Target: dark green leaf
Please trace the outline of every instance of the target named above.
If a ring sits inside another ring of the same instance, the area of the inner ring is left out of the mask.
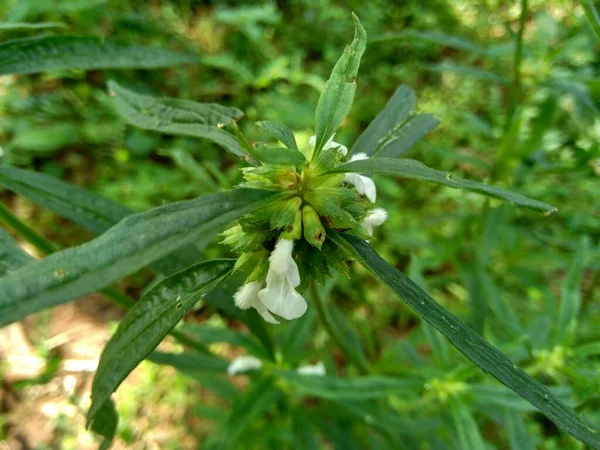
[[[27,315],[101,289],[155,261],[181,247],[207,239],[221,227],[240,217],[274,197],[274,192],[246,189],[236,190],[204,196],[196,199],[170,204],[128,217],[99,237],[82,245],[55,253],[42,260],[36,261],[0,279],[0,326],[23,318]]]
[[[113,402],[109,397],[100,407],[92,421],[88,423],[88,425],[92,431],[105,438],[104,439],[98,450],[107,450],[111,445],[117,430],[118,422],[118,415]]]
[[[229,152],[239,157],[248,157],[247,153],[242,149],[237,138],[231,134],[221,129],[222,126],[231,125],[238,119],[244,115],[239,109],[226,107],[216,104],[204,104],[190,101],[167,98],[161,99],[146,95],[138,94],[119,85],[111,80],[108,85],[118,113],[129,123],[137,127],[162,133],[190,136],[211,140]]]
[[[148,355],[147,360],[157,364],[171,366],[180,371],[188,375],[195,374],[201,372],[225,373],[228,366],[228,362],[218,357],[209,354],[193,353],[166,353],[157,351],[153,351]]]
[[[470,180],[452,178],[451,173],[431,169],[419,161],[407,159],[378,158],[355,161],[340,165],[330,172],[361,172],[371,174],[381,174],[428,181],[458,189],[463,189],[508,201],[515,205],[541,211],[547,214],[557,211],[555,207],[497,187]]]
[[[217,327],[202,325],[188,324],[181,328],[203,344],[209,344],[225,342],[229,344],[245,348],[249,353],[262,358],[269,358],[270,356],[266,354],[265,350],[256,339],[248,335],[233,329],[222,327]],[[232,297],[231,295],[228,300],[231,301]]]
[[[406,303],[425,320],[445,335],[456,348],[485,372],[491,374],[508,387],[534,405],[559,427],[583,442],[594,447],[600,447],[600,430],[577,414],[574,410],[566,405],[547,388],[514,365],[507,356],[486,341],[440,305],[401,272],[388,264],[362,239],[349,235],[332,235],[333,239],[391,289]]]
[[[484,405],[490,405],[496,407],[503,407],[518,411],[529,412],[535,412],[536,408],[532,404],[509,389],[501,385],[479,384],[469,384],[469,391],[476,403]],[[553,387],[549,390],[562,401],[568,403],[570,400],[570,390],[566,387]]]
[[[198,57],[194,55],[175,52],[157,48],[124,44],[93,37],[61,36],[38,36],[31,38],[8,41],[0,44],[0,75],[37,73],[47,71],[69,69],[82,69],[86,70],[105,69],[140,68],[159,68],[199,62]]]
[[[352,153],[365,153],[370,156],[385,157],[396,157],[404,152],[439,124],[439,120],[430,114],[421,114],[417,115],[414,111],[416,104],[416,97],[413,91],[406,85],[402,85],[396,91],[384,108],[369,125],[353,146]]]
[[[316,110],[315,119],[316,140],[313,155],[314,161],[326,143],[335,133],[350,111],[353,102],[356,89],[356,80],[361,59],[366,47],[367,35],[358,18],[353,13],[353,18],[355,25],[355,34],[353,42],[346,48],[343,54],[337,62],[326,85],[324,90],[319,99]]]
[[[391,41],[408,41],[411,43],[418,41],[441,45],[443,46],[466,51],[483,56],[487,56],[487,50],[462,37],[436,31],[431,32],[415,30],[410,30],[399,33],[393,33],[374,38],[371,43],[388,43]]]
[[[286,148],[273,148],[261,146],[261,147],[254,147],[254,153],[257,159],[263,163],[267,164],[284,165],[300,165],[306,162],[304,155],[297,150]]]
[[[256,122],[256,126],[263,131],[268,134],[276,138],[288,148],[294,150],[299,150],[293,133],[288,127],[280,123],[271,121],[259,121],[261,122]]]
[[[561,301],[556,328],[556,342],[563,345],[569,338],[575,326],[577,317],[581,304],[581,284],[588,257],[589,238],[585,235],[581,240],[577,248],[575,258],[561,287]]]
[[[2,228],[0,228],[0,277],[10,272],[18,269],[32,261],[34,258],[21,249],[7,232]]]
[[[367,399],[385,397],[391,395],[404,393],[408,391],[413,392],[420,390],[423,384],[421,381],[374,375],[348,379],[330,376],[310,375],[305,375],[289,370],[278,370],[274,373],[294,386],[301,392],[307,395],[334,400]]]
[[[155,349],[162,340],[200,299],[208,291],[233,269],[234,260],[213,260],[198,264],[167,278],[154,287],[135,304],[120,323],[116,332],[103,350],[92,386],[92,402],[88,415],[88,421],[92,420],[99,409],[132,370]],[[155,357],[160,360],[160,353]]]
[[[101,234],[134,212],[121,204],[87,190],[41,173],[13,167],[0,167],[0,183],[7,188],[24,196],[35,203],[51,210],[57,214],[72,221],[97,234]],[[192,245],[181,249],[152,264],[155,269],[165,275],[169,275],[185,268],[199,261],[203,256]]]

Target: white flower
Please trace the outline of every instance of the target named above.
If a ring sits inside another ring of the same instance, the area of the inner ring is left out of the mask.
[[[307,304],[304,299],[295,289],[300,283],[300,277],[298,267],[292,256],[293,244],[292,240],[280,238],[269,258],[269,268],[266,280],[266,287],[258,292],[258,296],[263,305],[271,312],[289,320],[297,318],[303,315],[307,308]]]
[[[376,186],[371,178],[354,173],[346,173],[343,181],[350,184],[354,185],[356,189],[359,194],[364,194],[368,198],[370,202],[374,203],[376,200]],[[369,157],[364,153],[356,153],[350,157],[350,162],[368,159]]]
[[[326,375],[326,370],[323,362],[319,361],[316,365],[308,365],[302,366],[297,369],[297,372],[303,375],[307,375],[324,376]]]
[[[237,307],[244,309],[255,308],[265,321],[274,324],[280,324],[270,313],[267,307],[263,304],[258,295],[258,292],[263,288],[264,282],[253,282],[247,283],[238,290],[234,296],[234,301]]]
[[[258,358],[248,355],[235,358],[229,365],[227,369],[227,373],[231,376],[253,370],[259,370],[262,366],[262,362]]]
[[[338,152],[343,156],[345,156],[349,153],[347,147],[341,144],[337,143],[333,141],[334,135],[324,144],[323,150],[326,150],[337,147]],[[316,142],[316,136],[311,136],[309,139],[309,145],[314,149]]]
[[[384,223],[387,219],[388,215],[386,210],[382,208],[376,208],[369,211],[361,224],[366,230],[370,236],[373,236],[373,230],[374,226],[379,226]]]

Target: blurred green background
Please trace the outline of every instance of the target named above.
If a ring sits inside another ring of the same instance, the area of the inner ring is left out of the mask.
[[[235,106],[246,112],[239,124],[247,137],[265,140],[253,123],[263,119],[286,123],[304,145],[314,132],[314,108],[333,65],[352,36],[351,11],[359,16],[370,38],[360,69],[355,105],[335,140],[349,147],[403,82],[418,92],[420,110],[439,116],[442,125],[406,153],[434,168],[509,188],[558,207],[559,212],[546,217],[467,193],[409,180],[377,179],[379,202],[391,215],[371,243],[389,262],[405,271],[445,305],[596,422],[600,424],[600,328],[599,279],[600,199],[599,42],[577,1],[531,0],[524,28],[520,86],[515,90],[515,44],[522,4],[498,0],[358,1],[203,2],[192,0],[4,0],[0,5],[0,20],[12,22],[60,22],[65,26],[41,32],[98,36],[200,54],[201,64],[164,70],[66,71],[0,78],[0,163],[34,169],[91,189],[138,211],[234,186],[241,180],[236,159],[208,141],[161,135],[127,126],[115,113],[105,87],[110,78],[139,92]],[[453,349],[448,349],[408,308],[402,307],[358,265],[352,280],[339,280],[331,294],[336,306],[350,317],[354,333],[380,372],[393,375],[417,371],[431,381],[423,392],[390,401],[404,417],[431,420],[436,434],[461,449],[461,423],[471,423],[483,435],[485,448],[583,449],[540,415],[526,408],[517,419],[481,399],[494,395],[480,387],[489,381]],[[121,313],[98,296],[84,304],[76,303],[30,317],[17,332],[40,370],[30,382],[12,366],[4,364],[0,437],[18,448],[94,449],[94,438],[83,430],[82,400],[88,395],[89,371],[52,370],[53,360],[79,362],[95,359]],[[121,420],[117,448],[198,449],[227,409],[227,402],[170,368],[143,363],[117,392]],[[66,248],[92,238],[90,233],[7,191],[1,198],[15,213],[49,239]],[[313,318],[307,317],[305,326],[315,331],[302,356],[324,358],[329,372],[352,373]],[[557,340],[553,328],[563,300],[569,295],[581,295],[578,327],[567,342]],[[239,323],[202,308],[189,320],[239,329]],[[149,275],[141,272],[118,287],[137,296]],[[0,30],[0,41],[40,34],[40,30]],[[321,430],[332,448],[353,448],[330,430]],[[519,352],[518,330],[525,330],[534,357]],[[229,345],[219,345],[215,350],[229,359],[237,353]],[[226,250],[215,244],[207,254],[222,257]],[[459,398],[465,409],[449,408],[449,398]],[[527,439],[531,447],[514,446]]]

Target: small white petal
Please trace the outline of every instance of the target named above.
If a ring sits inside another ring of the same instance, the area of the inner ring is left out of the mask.
[[[263,304],[261,300],[259,298],[255,301],[254,306],[259,315],[267,322],[273,324],[280,324],[280,322],[269,312],[267,307]]]
[[[258,291],[263,287],[261,282],[251,282],[244,285],[235,293],[234,297],[234,301],[237,307],[241,309],[248,309],[254,306],[254,302],[257,297]]]
[[[360,152],[352,155],[351,154],[350,162],[356,161],[369,159],[369,157],[366,153]]]
[[[259,370],[262,366],[262,362],[257,357],[246,355],[235,358],[229,365],[227,369],[227,372],[230,376],[245,372],[252,370]]]
[[[274,271],[278,273],[284,273],[289,270],[290,262],[293,262],[292,256],[291,256],[294,244],[292,240],[280,238],[276,244],[274,249],[271,253],[269,257],[269,269]]]
[[[382,224],[386,221],[388,216],[386,210],[382,208],[376,208],[371,210],[363,220],[362,225],[366,230],[371,237],[373,234],[373,230],[374,226],[378,226]]]
[[[375,184],[371,178],[354,173],[347,173],[343,181],[347,183],[353,184],[356,188],[359,194],[364,194],[368,198],[370,202],[374,203],[376,200],[376,188]]]
[[[291,280],[284,274],[280,274],[270,271],[267,277],[267,287],[258,293],[261,302],[267,307],[269,311],[282,317],[287,320],[291,320],[300,317],[306,312],[307,304],[303,297],[297,292]]]
[[[325,376],[326,374],[326,370],[324,364],[320,360],[317,364],[313,365],[308,365],[302,366],[297,369],[297,372],[301,374],[306,375]]]

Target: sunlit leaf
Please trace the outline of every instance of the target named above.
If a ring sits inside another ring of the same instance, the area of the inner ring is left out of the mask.
[[[493,186],[470,180],[452,178],[451,173],[431,169],[419,161],[407,159],[377,158],[373,159],[359,160],[340,165],[330,172],[360,172],[370,174],[382,174],[432,182],[458,189],[463,189],[508,201],[515,205],[541,211],[548,214],[558,209],[548,204]]]
[[[129,123],[137,127],[162,133],[190,136],[211,140],[233,154],[239,157],[248,157],[247,153],[242,149],[239,142],[235,136],[221,129],[221,127],[233,124],[244,115],[240,110],[215,104],[204,104],[191,101],[168,98],[162,99],[136,93],[119,85],[115,81],[110,81],[108,86],[116,108],[119,114]]]
[[[315,123],[316,141],[313,156],[313,161],[326,143],[334,134],[348,114],[353,102],[356,89],[356,80],[361,59],[366,47],[367,35],[358,18],[353,13],[353,18],[355,25],[355,36],[353,41],[345,50],[343,54],[337,62],[318,102],[315,115]]]

